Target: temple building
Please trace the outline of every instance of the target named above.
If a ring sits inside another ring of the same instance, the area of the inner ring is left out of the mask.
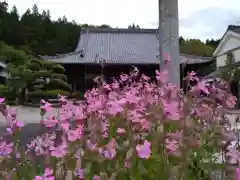
[[[67,54],[61,54],[54,56],[39,56],[43,59],[51,61],[63,65],[66,71],[65,72],[68,78],[69,84],[71,84],[74,91],[86,89],[92,87],[93,83],[93,78],[103,73],[107,80],[118,76],[122,73],[129,73],[131,69],[135,66],[139,68],[140,72],[152,77],[153,77],[156,69],[159,69],[159,50],[158,29],[122,29],[114,28],[116,29],[108,28],[89,28],[87,29],[82,29],[80,35],[79,41],[75,51]],[[203,57],[181,54],[179,59],[180,63],[181,77],[185,76],[186,72],[208,66],[213,63],[212,57]]]

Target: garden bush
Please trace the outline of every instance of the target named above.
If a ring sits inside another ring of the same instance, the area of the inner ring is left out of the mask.
[[[51,79],[49,83],[50,84],[46,84],[46,88],[51,89],[60,89],[68,91],[71,91],[72,89],[72,88],[68,83],[63,81],[64,80],[58,79]]]
[[[52,74],[51,77],[53,79],[60,79],[64,81],[67,81],[67,79],[66,75],[62,74]]]
[[[39,100],[44,99],[54,99],[58,98],[59,93],[60,94],[66,96],[70,96],[70,92],[61,90],[51,90],[47,91],[37,90],[36,91],[30,92],[28,94],[28,98],[31,99],[38,99],[38,101],[39,102],[40,102]]]
[[[185,94],[175,85],[168,83],[168,73],[165,69],[161,72],[156,71],[157,83],[150,83],[150,78],[144,75],[140,76],[138,70],[134,69],[130,74],[123,74],[111,84],[106,84],[100,77],[98,81],[99,87],[87,91],[84,96],[85,100],[78,105],[74,105],[63,96],[59,96],[59,101],[62,105],[58,110],[58,117],[52,114],[50,102],[41,100],[41,124],[50,130],[57,127],[53,133],[43,133],[26,145],[25,150],[19,151],[25,147],[20,147],[17,138],[24,124],[17,118],[14,110],[8,107],[4,113],[8,124],[6,133],[0,143],[1,165],[2,178],[32,180],[74,179],[95,180],[192,180],[207,180],[214,172],[230,170],[229,163],[234,161],[238,165],[231,169],[236,172],[238,180],[240,175],[240,170],[238,164],[240,156],[237,147],[229,146],[235,137],[228,120],[224,116],[224,107],[234,107],[236,98],[224,90],[225,85],[223,82],[215,83],[210,86],[203,80],[199,80],[192,71],[188,74],[187,81],[196,81],[197,83]],[[221,155],[226,160],[221,165],[216,158]],[[201,92],[206,93],[205,97],[200,96]],[[223,178],[224,173],[220,174],[219,180]],[[233,179],[228,175],[227,180]],[[0,103],[5,103],[3,98]]]

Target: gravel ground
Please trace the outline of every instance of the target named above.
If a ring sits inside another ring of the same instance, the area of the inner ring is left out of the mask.
[[[37,136],[41,129],[40,123],[39,123],[41,119],[40,110],[40,108],[34,108],[30,107],[18,106],[17,109],[17,115],[18,119],[24,121],[25,123],[25,125],[22,130],[20,136],[20,141],[23,143],[28,142],[30,138],[31,139]],[[4,133],[5,131],[5,118],[0,112],[0,135]],[[52,113],[55,114],[57,114],[57,109],[52,109]]]

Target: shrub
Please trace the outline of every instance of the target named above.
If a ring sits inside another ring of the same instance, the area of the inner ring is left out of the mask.
[[[38,99],[38,103],[39,101],[39,99],[55,99],[57,98],[59,94],[66,96],[70,96],[70,93],[68,91],[58,90],[52,90],[48,91],[36,90],[38,91],[29,92],[28,94],[28,98],[31,99]]]
[[[58,97],[63,107],[59,107],[58,116],[51,114],[51,103],[42,100],[41,111],[42,118],[41,124],[49,128],[61,128],[53,133],[45,133],[28,143],[26,152],[19,154],[18,147],[17,134],[24,124],[16,118],[14,111],[8,109],[4,112],[9,125],[7,130],[13,135],[1,141],[0,153],[2,157],[1,171],[12,178],[17,177],[24,179],[50,179],[68,179],[65,175],[71,173],[78,179],[110,180],[115,179],[126,180],[130,179],[163,180],[175,179],[188,180],[202,180],[207,179],[217,170],[224,170],[228,168],[227,164],[232,160],[240,161],[239,151],[230,145],[234,137],[228,119],[224,118],[224,107],[234,107],[236,98],[224,91],[224,83],[216,83],[210,86],[197,78],[193,72],[188,74],[188,81],[198,81],[185,95],[178,87],[168,83],[168,71],[156,72],[157,83],[149,83],[149,77],[143,75],[139,77],[139,73],[136,68],[130,75],[122,74],[120,78],[109,85],[99,79],[99,87],[85,92],[85,101],[78,105],[74,105],[62,96]],[[225,162],[219,166],[216,156],[218,152],[225,157]],[[44,164],[44,168],[38,175],[35,164]],[[34,156],[40,157],[41,163],[36,162],[36,160],[30,161]],[[208,96],[202,97],[200,92],[204,92]],[[231,180],[230,175],[226,179]],[[240,173],[238,167],[236,172]],[[10,154],[14,158],[9,158]],[[13,142],[9,141],[12,137]],[[30,173],[25,174],[26,170]]]
[[[7,86],[0,84],[0,96],[5,97],[5,94],[8,88],[7,87]]]
[[[82,92],[74,92],[69,96],[67,97],[71,98],[82,99],[84,98],[84,93]]]
[[[60,79],[64,81],[67,81],[67,79],[66,75],[62,74],[53,74],[50,76],[54,79]]]
[[[46,85],[46,88],[51,89],[62,89],[67,91],[71,91],[72,90],[71,86],[67,83],[60,79],[51,79],[49,83],[49,84]]]
[[[65,72],[65,71],[64,67],[59,64],[54,64],[53,67],[53,72],[61,74]]]

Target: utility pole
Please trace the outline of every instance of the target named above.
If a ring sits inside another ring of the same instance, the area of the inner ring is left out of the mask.
[[[178,8],[178,0],[159,0],[159,35],[158,33],[159,41],[159,45],[160,69],[168,68],[170,79],[170,82],[180,86],[180,63],[179,42],[179,29]],[[164,62],[164,53],[167,53],[171,59],[172,62],[166,65]]]

